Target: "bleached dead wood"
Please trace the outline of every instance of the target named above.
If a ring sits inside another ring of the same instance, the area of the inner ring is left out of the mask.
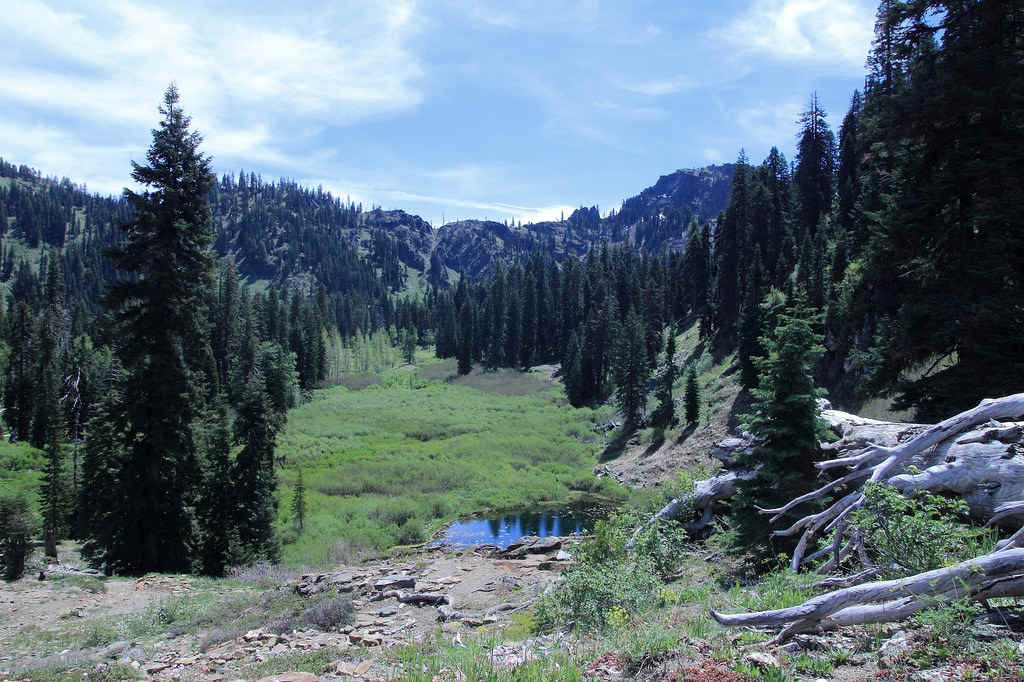
[[[830,571],[836,569],[844,556],[856,549],[867,564],[857,536],[844,540],[849,515],[865,501],[862,485],[868,481],[892,485],[905,494],[925,490],[959,495],[978,520],[1019,527],[1024,519],[1024,424],[999,422],[1024,416],[1024,393],[991,400],[933,426],[897,425],[871,421],[842,419],[830,420],[844,436],[829,448],[837,457],[815,465],[823,472],[844,467],[851,472],[777,509],[761,509],[775,520],[794,507],[856,483],[853,488],[824,511],[805,516],[787,529],[775,531],[776,536],[802,533],[790,565],[795,571],[807,560],[834,554],[823,568]],[[711,613],[724,625],[777,625],[783,628],[774,641],[779,642],[799,632],[829,629],[843,625],[899,620],[934,604],[941,597],[966,597],[979,601],[999,597],[1024,597],[1024,527],[987,554],[949,567],[894,580],[862,583],[872,568],[844,580],[856,584],[815,597],[794,608],[731,615]],[[816,540],[833,529],[837,531],[830,546],[813,551]],[[865,431],[874,434],[865,440]]]
[[[822,471],[834,468],[837,461],[852,470],[846,483],[862,474],[867,481],[888,483],[907,493],[922,490],[948,492],[961,495],[973,515],[986,520],[995,514],[996,509],[1024,498],[1024,456],[1017,444],[1000,441],[999,437],[1008,438],[1016,425],[990,424],[993,420],[1014,418],[1024,415],[1024,393],[982,402],[976,407],[920,431],[911,437],[890,445],[868,440],[857,454],[846,456],[843,450],[836,451],[842,457],[815,464]],[[864,493],[858,488],[824,511],[804,517],[787,529],[775,531],[774,535],[791,535],[803,531],[791,561],[792,569],[798,571],[812,542],[836,527],[854,510],[864,503]],[[893,425],[850,423],[842,439],[849,442],[853,433],[865,427],[890,436]],[[834,481],[798,498],[800,503],[823,497],[839,487]],[[776,518],[797,505],[790,503],[776,509],[760,510]],[[982,424],[989,426],[980,433],[971,433],[960,439],[953,438]],[[907,473],[906,469],[913,463],[920,473]],[[1013,515],[1005,512],[999,519],[1004,521]]]
[[[1024,596],[1024,549],[1014,548],[965,561],[955,565],[903,578],[862,584],[833,591],[810,599],[798,606],[776,610],[737,614],[726,614],[710,611],[716,621],[725,626],[784,626],[772,643],[779,643],[797,633],[832,629],[839,626],[898,620],[935,604],[940,597],[966,597],[978,600],[1000,597]]]
[[[651,518],[635,530],[627,546],[628,550],[633,547],[637,538],[643,530],[660,520],[677,519],[683,512],[699,513],[701,518],[683,525],[691,533],[700,531],[710,523],[715,504],[734,495],[736,490],[735,485],[736,480],[749,480],[756,475],[756,471],[741,471],[728,471],[714,477],[696,482],[691,494],[675,498]]]

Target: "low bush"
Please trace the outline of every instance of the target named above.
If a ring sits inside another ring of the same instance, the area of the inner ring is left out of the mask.
[[[893,487],[882,484],[867,484],[864,488],[866,503],[851,515],[851,525],[861,533],[869,555],[878,566],[890,567],[889,576],[909,575],[947,566],[990,551],[997,538],[997,530],[980,528],[970,525],[967,504],[962,499],[950,499],[927,492],[909,498]]]
[[[659,605],[664,594],[662,579],[676,570],[680,564],[681,548],[686,538],[683,529],[672,522],[656,522],[640,532],[631,548],[626,548],[635,529],[647,512],[632,511],[612,514],[608,520],[597,521],[592,537],[579,545],[575,551],[578,563],[567,571],[555,591],[540,603],[535,611],[539,629],[550,629],[561,623],[571,623],[578,629],[600,629],[611,625],[620,627],[640,613]]]

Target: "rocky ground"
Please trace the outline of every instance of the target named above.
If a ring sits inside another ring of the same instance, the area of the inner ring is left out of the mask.
[[[39,676],[31,671],[70,665],[93,671],[118,663],[152,679],[235,680],[269,662],[322,652],[331,659],[326,676],[353,679],[388,679],[396,676],[392,665],[380,662],[379,651],[423,641],[440,633],[458,643],[462,637],[486,627],[498,634],[538,597],[572,560],[565,550],[579,538],[526,538],[504,550],[484,545],[468,551],[436,546],[404,557],[375,560],[359,566],[341,566],[329,573],[300,575],[267,590],[262,602],[291,595],[330,607],[335,602],[352,605],[341,626],[324,628],[306,627],[285,630],[277,621],[210,644],[214,622],[206,628],[172,628],[153,637],[122,639],[96,646],[75,647],[89,641],[89,624],[109,622],[119,616],[147,612],[170,598],[187,601],[204,591],[203,580],[181,576],[146,576],[137,580],[116,578],[99,580],[85,573],[50,565],[43,581],[32,575],[5,587],[0,601],[0,674],[5,680]],[[531,655],[522,645],[492,651],[495,659],[510,665]],[[250,586],[218,587],[219,597],[259,592]]]

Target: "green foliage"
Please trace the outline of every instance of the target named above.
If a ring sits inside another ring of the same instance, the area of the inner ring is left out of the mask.
[[[695,424],[699,421],[700,407],[700,393],[696,373],[696,368],[691,365],[686,374],[686,380],[684,398],[684,411],[687,424]]]
[[[592,464],[596,445],[572,434],[593,434],[595,424],[608,413],[554,405],[561,395],[546,379],[510,369],[444,381],[429,380],[410,392],[407,380],[392,387],[370,386],[357,392],[338,387],[314,393],[313,400],[290,412],[287,426],[278,437],[277,458],[287,466],[278,470],[285,490],[294,486],[297,469],[303,472],[307,510],[303,533],[283,549],[283,560],[290,565],[320,565],[339,560],[343,553],[385,549],[399,543],[420,543],[440,519],[488,510],[512,510],[542,503],[559,504],[570,500],[582,480],[593,481]],[[292,526],[291,514],[284,508],[277,515],[278,530]]]
[[[23,576],[26,558],[31,551],[33,538],[39,530],[38,521],[33,515],[29,501],[24,495],[12,495],[4,491],[0,496],[0,552],[5,580],[10,581],[16,580]]]
[[[875,386],[898,392],[900,408],[916,407],[919,421],[943,418],[977,404],[981,398],[1018,392],[1024,376],[1018,335],[1024,304],[1019,294],[1024,265],[1024,238],[1013,226],[1020,224],[1023,122],[1015,113],[1024,94],[1024,81],[1020,76],[1019,6],[996,0],[982,0],[965,4],[940,0],[885,2],[880,7],[863,106],[863,165],[860,171],[861,210],[854,223],[859,236],[871,238],[865,251],[865,280],[858,297],[879,333],[871,343]],[[950,296],[951,287],[964,295]]]
[[[303,479],[302,469],[300,467],[293,492],[290,510],[297,524],[300,531],[304,528],[304,521],[306,513],[305,485]]]
[[[656,606],[663,600],[662,578],[673,573],[680,566],[681,556],[680,548],[687,538],[684,530],[676,524],[662,521],[651,525],[638,534],[631,549],[627,549],[627,544],[641,520],[641,514],[634,512],[613,513],[608,520],[597,521],[592,537],[581,543],[575,551],[578,563],[565,572],[554,593],[541,602],[536,611],[539,627],[548,628],[571,621],[577,629],[586,630],[621,625],[639,614]]]
[[[758,475],[751,481],[737,481],[737,494],[731,502],[731,523],[742,546],[752,548],[764,556],[768,551],[768,533],[764,518],[754,507],[772,508],[805,491],[814,474],[813,464],[819,449],[819,439],[825,435],[825,425],[818,415],[817,398],[819,392],[814,386],[810,366],[823,350],[820,345],[821,337],[812,326],[819,321],[808,308],[798,301],[791,304],[779,317],[779,323],[771,337],[761,339],[768,356],[754,360],[760,372],[759,387],[752,391],[754,412],[744,417],[744,424],[759,440],[752,454],[742,457],[739,463],[747,469],[760,468]]]
[[[636,427],[641,423],[646,402],[648,370],[643,320],[635,311],[631,311],[626,320],[618,341],[615,361],[616,403],[622,415],[626,428]]]
[[[876,565],[893,568],[888,572],[895,576],[914,574],[953,564],[989,552],[997,537],[997,531],[971,526],[968,522],[968,506],[963,500],[946,498],[927,491],[909,498],[895,488],[884,484],[870,483],[864,485],[865,504],[851,514],[851,526],[860,533],[870,557]]]
[[[197,474],[197,454],[192,426],[202,402],[200,389],[205,358],[199,343],[205,323],[202,301],[211,268],[208,194],[215,184],[208,158],[199,152],[200,136],[189,130],[190,121],[178,104],[178,93],[173,85],[167,89],[160,111],[163,117],[153,135],[146,166],[133,163],[132,178],[147,189],[144,193],[124,192],[134,208],[134,219],[121,225],[125,235],[122,245],[109,253],[118,269],[127,275],[110,288],[106,302],[121,335],[119,355],[127,372],[121,402],[108,404],[108,417],[117,424],[117,440],[107,445],[107,454],[122,448],[122,455],[92,462],[106,468],[103,485],[121,492],[111,497],[119,528],[112,534],[104,524],[88,524],[86,531],[93,543],[101,546],[104,568],[133,573],[157,570],[189,570],[192,558],[192,512]]]

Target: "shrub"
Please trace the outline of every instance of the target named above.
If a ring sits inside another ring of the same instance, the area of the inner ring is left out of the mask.
[[[571,622],[579,629],[603,628],[611,623],[610,619],[617,621],[626,615],[631,615],[657,604],[657,592],[661,585],[654,568],[650,563],[617,560],[598,563],[583,562],[565,572],[562,582],[549,599],[537,609],[538,623],[543,627],[551,627],[560,622]]]
[[[608,520],[597,521],[592,538],[580,544],[575,551],[579,563],[567,571],[555,591],[537,607],[537,618],[539,627],[549,628],[560,622],[572,622],[579,629],[601,628],[611,625],[620,625],[642,611],[658,605],[663,585],[661,578],[678,569],[681,554],[680,545],[685,539],[685,533],[678,525],[668,522],[656,522],[641,532],[631,550],[625,548],[641,515],[625,512],[611,515]]]
[[[891,574],[900,575],[917,573],[943,567],[987,552],[996,540],[996,531],[974,527],[966,523],[968,508],[963,500],[946,498],[926,492],[912,498],[906,497],[893,487],[882,484],[868,484],[864,487],[866,503],[851,515],[851,524],[863,536],[868,554],[878,565],[892,567]]]
[[[283,616],[270,623],[268,627],[272,631],[279,634],[308,627],[313,627],[322,631],[327,631],[347,624],[352,621],[354,610],[350,600],[341,598],[332,597],[324,599],[295,615]]]

